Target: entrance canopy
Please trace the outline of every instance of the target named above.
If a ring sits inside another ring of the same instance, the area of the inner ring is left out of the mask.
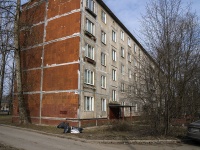
[[[121,108],[129,108],[130,110],[130,117],[132,121],[132,108],[137,106],[125,105],[123,105],[110,103],[109,106],[109,118],[112,119],[120,119],[122,117],[124,121],[124,116],[125,118],[124,113],[124,109]]]

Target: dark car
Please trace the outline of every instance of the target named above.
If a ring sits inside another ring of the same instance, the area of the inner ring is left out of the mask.
[[[193,122],[188,125],[187,137],[200,141],[200,120]]]

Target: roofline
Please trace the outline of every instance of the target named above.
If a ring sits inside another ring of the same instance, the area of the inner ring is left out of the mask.
[[[115,15],[103,1],[104,0],[96,0],[105,10],[121,27],[129,36],[130,37],[133,39],[135,43],[139,45],[139,46],[148,57],[155,63],[155,61],[151,56],[144,48],[140,43],[133,35],[125,26]]]

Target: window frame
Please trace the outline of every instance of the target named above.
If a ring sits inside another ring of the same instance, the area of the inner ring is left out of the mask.
[[[86,42],[86,47],[85,56],[93,60],[94,60],[94,47],[87,43]],[[89,55],[91,55],[91,57],[87,54],[89,54],[89,46],[91,49],[90,48],[90,53],[93,53]]]
[[[112,90],[112,101],[117,101],[116,96],[116,90]]]
[[[137,46],[138,45],[134,44],[134,53],[137,53]]]
[[[125,92],[125,85],[122,81],[121,86],[121,92]]]
[[[128,76],[130,80],[132,78],[132,74],[131,69],[128,69]]]
[[[131,39],[132,38],[128,37],[128,46],[131,47]]]
[[[116,50],[112,49],[112,60],[115,61],[116,61]]]
[[[113,29],[112,31],[112,41],[116,43],[116,38],[117,40],[116,33]]]
[[[123,47],[121,47],[121,57],[124,58],[125,56],[125,51]]]
[[[105,98],[102,98],[101,101],[101,111],[106,112],[107,110],[107,103]]]
[[[112,69],[112,80],[115,81],[116,81],[116,70],[114,69]]]
[[[124,31],[121,30],[120,37],[123,42],[124,40]]]
[[[102,22],[106,24],[107,20],[107,18],[106,14],[104,10],[101,10],[101,18]]]
[[[84,111],[94,111],[94,97],[88,96],[84,96]]]
[[[124,75],[125,73],[125,68],[124,64],[121,64],[121,74]]]
[[[107,89],[106,88],[106,76],[102,75],[101,76],[101,88]]]
[[[128,62],[132,63],[131,62],[131,55],[132,54],[128,53]]]
[[[104,44],[106,44],[106,33],[103,31],[101,31],[101,42]]]
[[[93,35],[95,35],[95,24],[87,18],[86,19],[86,31]],[[91,32],[90,30],[91,27]],[[90,27],[90,28],[89,29],[89,27]]]
[[[94,1],[95,0],[86,0],[86,7],[94,13],[95,13],[96,8],[95,4],[96,5]],[[92,4],[91,5],[91,3],[92,3]]]
[[[85,69],[84,76],[84,82],[85,84],[94,85],[94,72],[88,69]]]
[[[106,66],[106,54],[102,52],[101,53],[101,65]],[[104,59],[103,60],[103,58],[104,58]]]

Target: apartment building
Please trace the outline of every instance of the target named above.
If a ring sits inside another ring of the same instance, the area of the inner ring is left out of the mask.
[[[32,0],[22,6],[22,12],[21,21],[24,26],[21,31],[22,62],[23,76],[24,94],[28,112],[30,116],[32,123],[41,124],[50,124],[55,125],[62,121],[68,121],[72,125],[86,126],[100,124],[110,119],[118,119],[122,117],[138,116],[142,103],[136,99],[127,100],[127,91],[132,85],[138,81],[138,76],[141,60],[151,58],[148,54],[137,40],[123,24],[105,4],[102,0]],[[18,120],[18,105],[15,98],[13,110],[13,121]],[[137,89],[133,92],[137,94]]]

